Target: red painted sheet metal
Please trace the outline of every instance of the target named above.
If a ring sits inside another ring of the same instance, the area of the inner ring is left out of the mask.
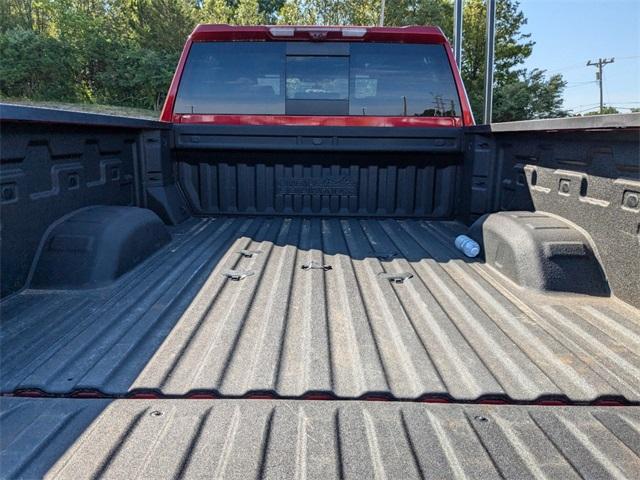
[[[167,96],[164,103],[160,118],[161,121],[170,122],[172,121],[172,116],[179,83],[183,72],[187,57],[193,42],[192,42],[191,35],[187,40],[184,46],[175,72],[171,82]]]
[[[334,26],[241,26],[219,25],[198,25],[191,34],[191,40],[196,41],[312,41],[387,42],[412,43],[437,43],[442,44],[446,43],[446,38],[440,28],[431,26],[380,27]],[[283,29],[290,28],[296,29],[292,36],[276,36],[271,33],[271,29]],[[343,30],[367,29],[363,36],[343,36]]]
[[[346,126],[405,127],[462,127],[462,119],[457,117],[394,117],[372,116],[368,117],[362,116],[331,116],[255,115],[233,114],[174,114],[171,120],[175,123],[235,125],[323,126]]]

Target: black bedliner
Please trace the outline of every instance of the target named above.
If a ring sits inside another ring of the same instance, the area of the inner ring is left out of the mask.
[[[0,427],[7,437],[6,446],[14,454],[2,456],[2,476],[8,478],[175,478],[298,478],[321,479],[335,478],[472,479],[515,478],[634,478],[640,467],[639,408],[474,406],[382,402],[231,400],[115,400],[25,399],[1,398]]]
[[[639,114],[494,125],[467,129],[186,126],[107,116],[2,105],[2,129],[2,301],[0,305],[0,478],[172,477],[321,478],[631,478],[640,468],[640,299],[638,226],[640,210]],[[488,213],[519,225],[493,228],[484,258],[468,259],[453,247],[453,239],[460,233],[476,234]],[[142,210],[128,235],[106,212]],[[94,275],[99,252],[117,269],[105,276]],[[604,275],[586,276],[570,257],[575,254]],[[38,269],[49,264],[55,273],[38,282]],[[544,272],[531,279],[521,271],[531,266]],[[528,261],[504,264],[518,252]],[[91,248],[109,240],[113,249]],[[70,229],[66,218],[85,222]]]
[[[122,397],[134,392],[156,392],[161,395],[184,396],[196,392],[225,397],[240,397],[259,392],[292,399],[319,392],[336,399],[372,396],[409,400],[434,397],[463,401],[491,398],[524,402],[553,398],[585,404],[605,397],[631,403],[640,401],[639,319],[637,311],[614,298],[569,294],[534,293],[511,285],[485,265],[465,258],[453,247],[454,236],[466,229],[460,223],[418,220],[260,217],[239,216],[192,220],[173,230],[173,242],[108,288],[79,291],[27,290],[2,303],[3,329],[0,334],[3,372],[1,387],[4,394],[28,388],[59,395],[84,390]],[[230,279],[230,272],[240,273],[240,280]],[[388,273],[400,278],[398,284],[390,281]]]

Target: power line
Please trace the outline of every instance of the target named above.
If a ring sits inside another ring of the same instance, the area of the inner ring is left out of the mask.
[[[578,110],[574,110],[570,109],[571,112],[575,114],[583,113],[586,112],[593,111],[597,104],[591,107]]]
[[[638,108],[636,107],[632,107],[616,105],[610,105],[614,108],[622,110],[632,110]]]
[[[551,70],[547,70],[546,73],[548,74],[552,74],[565,71],[571,70],[575,70],[584,67],[584,63],[579,63],[581,64],[575,64],[567,66],[561,67]]]
[[[596,66],[598,70],[596,74],[596,78],[599,82],[600,98],[600,112],[603,113],[603,67],[610,63],[614,63],[615,58],[606,59],[599,58],[597,62],[592,62],[594,61],[589,60],[586,65],[589,66]]]
[[[576,70],[584,67],[584,62],[577,64],[573,64],[562,66],[549,70],[545,70],[547,74],[553,74],[558,72],[562,72],[572,70]],[[622,60],[626,60],[631,59],[640,58],[640,55],[633,55],[631,56],[615,57],[617,61]]]
[[[577,82],[573,84],[566,84],[568,85],[564,88],[566,89],[571,88],[580,87],[592,84],[597,83],[597,81],[590,81],[586,82]]]
[[[582,104],[574,105],[574,106],[570,108],[590,107],[593,106],[597,106],[598,104],[598,102],[594,102],[596,103]]]
[[[578,105],[570,107],[566,107],[567,109],[572,111],[578,109],[586,107],[589,108],[593,108],[599,105],[596,103],[594,104],[586,104]]]
[[[599,105],[599,103],[595,102],[597,103],[575,105],[571,107],[566,107],[568,110],[572,110],[579,109],[583,107],[590,108],[588,109],[595,107]],[[616,102],[611,102],[616,105],[609,105],[612,106],[619,106],[623,108],[627,108],[621,106],[626,105],[636,105],[640,104],[640,101],[632,101],[626,102],[614,101]]]
[[[567,110],[575,114],[587,112],[592,110],[600,104],[594,103],[592,104],[585,104],[579,105],[572,107],[567,108]],[[636,105],[640,104],[640,102],[636,101],[629,102],[614,102],[605,106],[612,107],[618,109],[631,109],[636,107],[624,105]]]

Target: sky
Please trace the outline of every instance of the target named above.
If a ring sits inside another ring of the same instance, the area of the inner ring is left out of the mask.
[[[616,107],[621,112],[628,112],[631,107],[640,108],[640,0],[520,0],[520,7],[529,21],[523,28],[523,33],[531,33],[536,44],[531,55],[524,64],[527,69],[539,68],[547,70],[549,74],[560,73],[568,83],[564,95],[564,107],[576,113],[598,110],[599,90],[595,75],[597,67],[586,67],[587,61],[614,57],[616,62],[604,66],[604,104]]]

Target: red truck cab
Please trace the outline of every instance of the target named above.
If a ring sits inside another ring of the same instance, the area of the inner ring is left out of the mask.
[[[442,31],[436,27],[358,27],[198,25],[186,42],[162,111],[161,120],[168,122],[231,125],[273,125],[411,127],[456,127],[473,125],[474,121],[464,87],[449,44]]]

